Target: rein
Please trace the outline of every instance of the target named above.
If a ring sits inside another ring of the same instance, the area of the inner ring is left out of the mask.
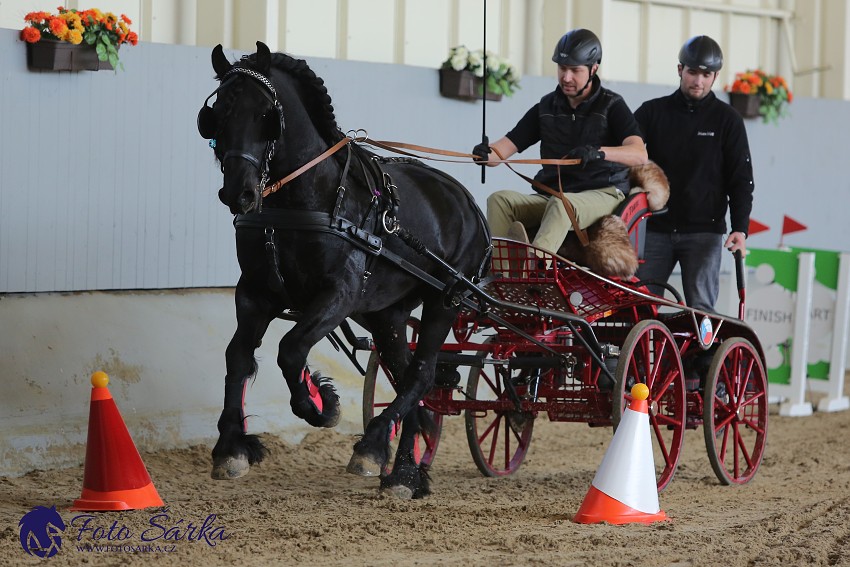
[[[393,141],[372,140],[366,135],[358,135],[364,130],[358,130],[352,135],[348,135],[329,148],[282,179],[266,186],[262,193],[263,198],[276,192],[291,181],[329,157],[351,142],[360,142],[398,154],[423,160],[456,163],[467,163],[476,156],[470,154]],[[542,183],[515,170],[511,164],[519,164],[569,166],[581,164],[580,159],[512,159],[506,160],[494,149],[499,158],[498,160],[488,160],[489,163],[505,164],[511,171],[535,187],[554,197],[558,197],[561,201],[577,235],[582,245],[587,246],[589,241],[585,231],[581,229],[577,220],[574,207],[566,197],[559,180],[558,192]],[[422,155],[421,152],[438,155],[464,159],[445,159]]]

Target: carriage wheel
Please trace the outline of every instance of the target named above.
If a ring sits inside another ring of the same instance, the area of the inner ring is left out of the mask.
[[[536,412],[523,412],[496,410],[465,410],[465,422],[468,442],[473,460],[482,474],[488,477],[508,476],[519,468],[524,459],[530,444]],[[518,396],[522,396],[528,388],[527,379],[533,371],[526,369],[510,371],[507,365],[488,363],[481,368],[471,367],[466,392],[468,399],[483,401],[510,400],[504,384],[513,379]],[[510,351],[492,352],[492,359],[509,359],[514,351]],[[496,340],[492,338],[487,341],[491,343]],[[481,357],[488,353],[479,353]]]
[[[681,357],[676,343],[669,329],[662,323],[656,320],[643,320],[634,326],[627,336],[621,350],[615,374],[616,383],[612,401],[612,419],[615,430],[631,398],[630,392],[633,385],[639,382],[646,384],[650,392],[648,400],[650,425],[658,491],[663,490],[673,478],[682,450],[686,420],[686,392]]]
[[[768,403],[766,375],[760,355],[750,342],[740,337],[734,337],[724,341],[713,356],[706,381],[704,407],[703,426],[708,455],[713,469],[719,480],[726,485],[747,483],[755,475],[763,456],[767,433]]]
[[[395,382],[381,361],[377,352],[373,351],[370,355],[365,374],[362,406],[363,424],[364,430],[371,419],[389,405],[395,396]],[[440,437],[442,426],[443,415],[426,409],[433,424],[433,431],[429,433],[421,432],[417,434],[414,446],[414,457],[417,463],[423,463],[430,466],[433,461]],[[408,322],[409,341],[416,342],[418,335],[418,320],[412,317]],[[391,454],[390,463],[392,463],[397,445],[397,437],[400,431],[401,424],[396,424],[391,434]],[[385,474],[391,473],[391,464],[388,464]]]

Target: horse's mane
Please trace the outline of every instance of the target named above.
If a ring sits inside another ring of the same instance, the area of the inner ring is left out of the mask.
[[[271,66],[294,77],[302,85],[311,91],[311,96],[304,97],[302,101],[312,119],[314,125],[322,137],[327,143],[332,144],[340,140],[344,135],[337,124],[331,98],[323,80],[314,73],[305,60],[295,58],[283,53],[271,53]],[[248,63],[253,67],[256,62],[256,53],[244,57],[236,65]]]

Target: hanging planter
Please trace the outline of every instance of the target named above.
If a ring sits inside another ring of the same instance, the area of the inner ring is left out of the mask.
[[[481,78],[477,77],[470,71],[456,71],[452,69],[440,69],[440,94],[445,97],[453,98],[470,101],[480,100],[483,87],[483,82]],[[487,100],[500,101],[503,95],[488,90],[485,95]]]
[[[759,110],[761,103],[761,99],[760,95],[754,94],[749,94],[735,93],[729,92],[729,101],[731,106],[744,118],[755,118],[761,115],[760,114]]]
[[[51,70],[49,71],[113,70],[113,66],[108,61],[100,61],[94,47],[87,44],[76,44],[45,38],[35,43],[27,43],[27,64],[30,69]]]
[[[730,104],[734,107],[746,118],[755,117],[760,115],[765,123],[777,123],[779,118],[786,116],[787,112],[787,107],[793,100],[793,95],[786,80],[781,75],[770,75],[758,69],[736,74],[734,82],[724,88],[730,95]]]
[[[29,68],[58,71],[103,70],[124,69],[117,53],[122,44],[137,45],[139,36],[128,28],[132,21],[125,15],[117,16],[110,12],[102,12],[98,9],[78,10],[59,7],[56,14],[42,11],[27,13],[24,18],[26,25],[20,32],[20,38],[27,43],[27,63]]]
[[[486,52],[486,82],[484,77],[485,54],[483,50],[471,51],[461,45],[451,49],[447,59],[440,65],[440,95],[463,100],[480,100],[486,83],[486,99],[496,101],[501,100],[502,96],[511,96],[519,86],[519,75],[516,69],[507,61],[490,52]]]

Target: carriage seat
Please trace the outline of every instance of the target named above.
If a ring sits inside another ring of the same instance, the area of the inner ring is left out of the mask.
[[[630,278],[636,273],[639,263],[643,262],[647,219],[653,215],[666,212],[666,204],[669,197],[669,184],[663,170],[652,161],[647,164],[630,168],[629,177],[631,189],[627,197],[611,215],[602,218],[587,229],[589,243],[587,247],[582,246],[574,232],[570,232],[557,254],[584,266],[605,277]]]

